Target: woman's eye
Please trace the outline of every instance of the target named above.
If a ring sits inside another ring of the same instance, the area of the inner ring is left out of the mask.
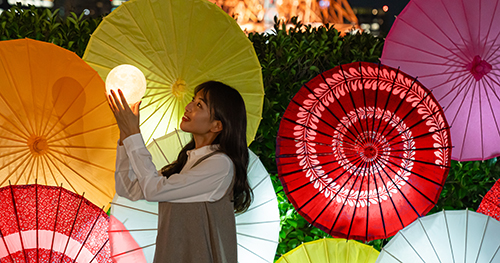
[[[197,103],[197,106],[201,108],[202,104],[201,106],[201,103]]]

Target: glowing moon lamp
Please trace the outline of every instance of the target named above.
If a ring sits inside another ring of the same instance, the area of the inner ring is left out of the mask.
[[[143,96],[145,92],[146,88],[146,79],[144,75],[137,67],[130,65],[126,64],[122,64],[112,69],[108,74],[106,78],[106,90],[107,94],[111,94],[110,91],[113,90],[118,97],[118,88],[122,91],[129,105],[131,105],[139,101]]]

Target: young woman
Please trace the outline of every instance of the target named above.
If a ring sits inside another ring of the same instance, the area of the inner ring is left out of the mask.
[[[237,248],[234,212],[243,212],[249,207],[252,193],[247,180],[248,151],[246,144],[246,112],[242,97],[236,90],[220,82],[210,81],[199,85],[195,90],[195,97],[185,108],[185,112],[180,125],[181,130],[192,133],[193,140],[183,148],[175,162],[157,172],[151,157],[144,144],[139,127],[139,103],[134,104],[130,109],[120,90],[119,99],[114,92],[108,97],[110,106],[115,115],[120,131],[120,140],[117,149],[115,178],[117,194],[132,200],[142,199],[159,202],[159,219],[154,262],[220,262],[237,263]]]

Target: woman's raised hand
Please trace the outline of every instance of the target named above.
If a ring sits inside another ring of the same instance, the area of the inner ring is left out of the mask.
[[[113,112],[119,128],[120,130],[120,146],[124,139],[131,135],[135,134],[140,133],[139,108],[141,101],[134,104],[130,107],[125,98],[121,90],[117,90],[121,99],[118,99],[114,91],[111,89],[111,94],[107,96],[108,98],[108,103],[110,107]]]

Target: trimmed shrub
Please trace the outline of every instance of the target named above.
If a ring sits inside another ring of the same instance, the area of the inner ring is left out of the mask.
[[[0,40],[29,38],[52,43],[72,51],[82,57],[91,35],[103,18],[92,18],[86,17],[83,13],[78,16],[74,13],[70,13],[66,18],[62,18],[59,14],[59,9],[52,11],[50,9],[38,8],[33,6],[25,7],[19,4],[5,11],[0,16]]]

